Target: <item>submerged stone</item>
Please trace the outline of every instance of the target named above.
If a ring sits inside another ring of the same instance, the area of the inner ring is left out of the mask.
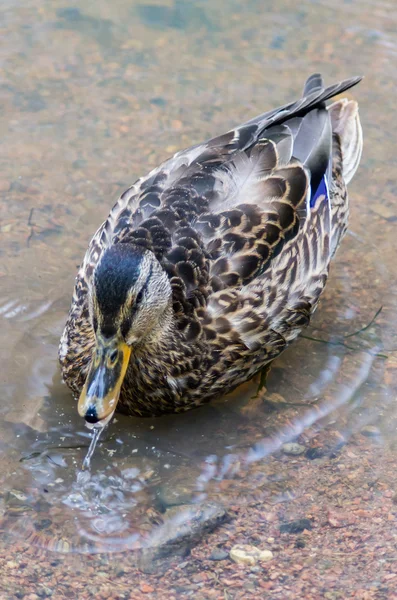
[[[269,550],[262,550],[254,546],[248,545],[235,545],[230,551],[230,557],[235,563],[254,566],[259,562],[265,562],[269,561],[273,559],[273,553]]]
[[[282,452],[287,455],[297,456],[303,454],[306,450],[305,446],[302,445],[298,443],[296,443],[290,442],[292,443],[287,443],[282,446]]]
[[[225,550],[221,548],[215,548],[211,553],[209,559],[213,561],[219,561],[227,559],[229,557],[229,553]]]
[[[281,533],[290,533],[295,534],[300,533],[305,530],[309,530],[312,529],[313,525],[311,520],[307,518],[299,519],[285,523],[280,525],[279,529]]]

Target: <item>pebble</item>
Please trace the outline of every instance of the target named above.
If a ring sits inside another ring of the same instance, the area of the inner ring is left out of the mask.
[[[340,511],[328,510],[327,521],[330,526],[334,528],[338,528],[353,524],[355,520],[354,515],[346,513]]]
[[[154,587],[144,582],[143,581],[140,585],[140,589],[142,593],[149,593],[154,592]]]
[[[378,427],[371,425],[367,425],[361,429],[361,434],[367,437],[376,437],[380,436],[380,431]]]
[[[320,447],[310,447],[312,448],[308,448],[305,452],[305,456],[310,460],[314,460],[317,459],[322,458],[326,455],[327,451],[324,448]]]
[[[219,561],[224,560],[228,558],[229,554],[228,552],[221,548],[215,548],[212,552],[209,558],[211,560],[215,561]]]
[[[52,525],[52,520],[47,518],[43,519],[39,520],[41,521],[35,522],[33,524],[36,531],[41,531],[48,528]]]
[[[38,596],[41,598],[48,598],[52,596],[53,594],[53,590],[50,588],[46,586],[45,586],[38,591]]]
[[[154,97],[150,99],[150,103],[152,104],[160,107],[163,108],[165,107],[167,103],[165,99],[162,97]]]
[[[254,546],[246,545],[235,545],[230,551],[230,558],[235,562],[239,564],[251,565],[255,565],[259,562],[264,562],[269,561],[273,559],[273,553],[269,550],[262,550]]]
[[[281,533],[294,533],[292,534],[300,533],[306,529],[307,530],[312,529],[313,525],[311,520],[307,518],[301,518],[303,519],[298,519],[290,522],[284,523],[280,525],[279,529]]]
[[[282,446],[282,452],[287,455],[297,456],[302,454],[305,452],[306,448],[302,445],[298,443],[296,443],[290,442],[292,443],[287,443]]]

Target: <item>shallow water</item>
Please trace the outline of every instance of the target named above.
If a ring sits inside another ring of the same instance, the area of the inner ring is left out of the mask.
[[[397,380],[396,269],[396,170],[394,101],[396,89],[397,19],[392,3],[305,1],[298,4],[284,0],[277,3],[206,1],[153,3],[97,0],[74,6],[58,1],[16,3],[6,0],[1,7],[2,45],[0,50],[1,152],[0,195],[0,343],[1,374],[0,471],[2,530],[9,542],[22,537],[35,546],[61,552],[109,552],[157,545],[173,518],[175,532],[189,515],[188,504],[213,501],[217,507],[245,501],[255,492],[274,502],[286,502],[296,492],[285,463],[269,461],[286,442],[300,440],[310,452],[323,429],[334,441],[327,451],[335,452],[354,434],[364,430],[388,451],[396,449],[395,393]],[[300,339],[275,364],[268,381],[267,397],[254,419],[244,409],[247,399],[256,393],[255,384],[245,386],[231,397],[185,415],[151,420],[117,418],[102,437],[88,473],[79,472],[90,440],[67,388],[61,383],[56,350],[71,298],[74,277],[91,235],[105,218],[115,199],[132,181],[178,149],[219,133],[262,111],[296,98],[308,73],[321,69],[328,83],[362,73],[367,77],[351,94],[359,100],[366,145],[360,168],[350,188],[351,228],[334,263],[327,290],[306,339]],[[382,307],[371,327],[347,337],[367,326]]]

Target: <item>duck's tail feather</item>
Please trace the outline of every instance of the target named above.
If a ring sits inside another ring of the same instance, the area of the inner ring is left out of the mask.
[[[337,95],[342,93],[355,86],[362,80],[362,76],[351,78],[330,86],[324,89],[322,86],[322,77],[318,74],[314,74],[307,79],[304,89],[306,93],[301,100],[297,102],[294,111],[295,112],[306,110],[316,107]]]
[[[246,147],[254,142],[262,135],[264,131],[270,127],[281,124],[294,117],[303,117],[311,110],[315,108],[324,108],[326,101],[337,95],[342,93],[356,85],[363,79],[360,76],[351,78],[335,84],[326,88],[323,87],[323,83],[321,75],[317,74],[312,74],[305,83],[303,96],[298,101],[287,104],[258,116],[241,125],[237,130],[241,134],[244,130],[245,134],[242,138]],[[241,147],[244,145],[240,142]]]
[[[343,175],[346,185],[350,182],[354,175],[359,164],[362,152],[363,142],[362,130],[359,115],[357,102],[345,98],[337,101],[328,107],[328,109],[331,119],[332,131],[338,135],[340,139],[342,157]]]
[[[321,92],[324,88],[323,79],[320,73],[313,73],[306,81],[303,90],[303,97],[305,97],[312,93],[317,92]]]

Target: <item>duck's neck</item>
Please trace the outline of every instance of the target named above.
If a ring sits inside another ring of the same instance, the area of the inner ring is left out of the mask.
[[[136,349],[142,353],[153,353],[160,352],[163,348],[168,348],[172,340],[174,340],[179,337],[171,302],[160,318],[156,326],[149,332],[141,342],[136,345]]]
[[[205,341],[193,335],[186,335],[186,330],[181,329],[171,305],[159,323],[141,343],[135,345],[132,352],[130,361],[132,370],[136,369],[137,362],[142,366],[148,364],[153,368],[153,375],[157,374],[163,377],[177,374],[182,376],[185,371],[193,368],[191,363],[195,362],[196,366],[195,369],[199,368],[196,357],[205,356],[206,345]],[[159,384],[154,376],[153,382],[157,385]]]

